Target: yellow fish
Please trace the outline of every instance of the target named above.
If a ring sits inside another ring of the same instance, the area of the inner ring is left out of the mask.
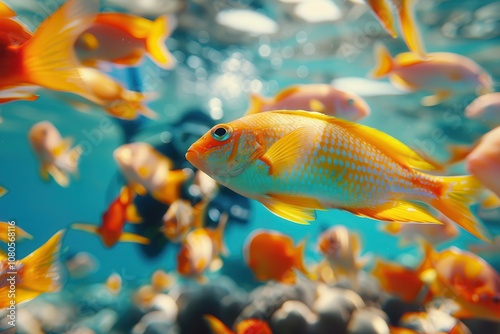
[[[348,211],[356,215],[384,221],[427,223],[441,223],[425,204],[439,211],[477,237],[487,240],[487,232],[471,213],[468,207],[482,191],[479,182],[471,176],[440,177],[418,171],[433,169],[432,165],[425,161],[407,146],[386,134],[372,128],[322,114],[303,111],[276,111],[245,116],[229,123],[216,125],[189,148],[186,155],[187,160],[225,186],[242,195],[258,201],[275,214],[291,221],[304,224],[315,219],[315,210],[334,208]]]

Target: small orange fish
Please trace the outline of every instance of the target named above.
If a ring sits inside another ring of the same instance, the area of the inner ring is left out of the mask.
[[[307,85],[294,85],[287,88],[278,93],[274,98],[264,98],[256,94],[250,94],[251,102],[247,114],[276,110],[304,110],[320,112],[327,115],[339,117],[348,120],[355,121],[361,119],[370,115],[370,108],[366,102],[360,97],[352,93],[336,89],[330,85],[326,84],[311,84]]]
[[[475,254],[453,247],[437,253],[430,245],[425,245],[425,256],[431,268],[427,270],[436,278],[432,281],[431,290],[434,295],[443,297],[450,298],[460,306],[460,309],[452,315],[458,319],[468,318],[485,319],[495,321],[500,321],[500,275],[484,260]]]
[[[325,263],[332,271],[335,276],[347,276],[354,287],[358,287],[358,271],[365,265],[369,258],[368,257],[360,258],[361,246],[361,242],[357,234],[349,231],[344,225],[336,225],[323,232],[318,238],[318,247],[325,259]],[[321,270],[325,270],[324,266],[320,266]]]
[[[157,118],[156,113],[148,108],[145,103],[147,96],[146,94],[125,89],[121,84],[107,75],[93,68],[87,67],[82,67],[77,70],[83,83],[89,92],[91,92],[93,97],[92,102],[102,107],[110,115],[117,118],[129,120],[136,119],[140,114],[150,118]]]
[[[428,262],[423,261],[417,269],[411,269],[398,264],[386,262],[381,260],[377,260],[372,272],[372,275],[378,279],[382,289],[388,293],[398,296],[399,298],[408,303],[418,300],[425,302],[432,300],[432,295],[429,290],[425,285],[426,284],[423,280],[422,273],[429,268]]]
[[[121,291],[122,285],[122,279],[120,275],[116,273],[112,273],[108,278],[105,283],[106,287],[113,295],[117,295]]]
[[[175,284],[175,278],[171,275],[160,269],[154,272],[151,277],[151,285],[154,291],[158,292],[159,293],[169,289]]]
[[[175,66],[175,59],[165,46],[165,41],[171,33],[174,27],[174,19],[164,16],[158,17],[154,22],[141,17],[122,13],[100,13],[91,27],[88,28],[78,39],[75,45],[80,60],[87,66],[96,66],[97,60],[102,60],[129,66],[139,64],[146,52],[156,64],[165,69],[169,69]]]
[[[65,230],[61,230],[52,237],[42,246],[24,258],[16,261],[13,264],[8,261],[8,257],[6,253],[0,251],[0,309],[4,309],[12,305],[12,300],[17,305],[28,301],[43,293],[60,291],[61,287],[62,275],[60,270],[61,266],[59,262],[59,258],[61,246],[61,241]]]
[[[33,239],[33,237],[22,229],[20,227],[16,226],[14,221],[4,222],[0,221],[0,241],[5,243],[14,242],[18,242],[22,241],[26,239]]]
[[[383,27],[393,38],[397,38],[397,32],[396,32],[393,13],[391,9],[391,5],[394,5],[396,8],[403,37],[410,51],[414,52],[421,57],[425,57],[426,54],[413,12],[414,0],[365,0]]]
[[[221,255],[225,256],[228,252],[224,243],[224,232],[228,218],[227,214],[222,214],[216,229],[204,228],[198,228],[189,232],[183,241],[177,257],[177,271],[183,276],[197,279],[201,282],[205,281],[203,274],[206,270],[217,271],[222,265],[222,261],[219,256]]]
[[[500,197],[500,178],[498,177],[500,168],[500,127],[498,127],[483,136],[480,142],[466,158],[466,164],[468,171],[472,174],[482,183],[495,194]]]
[[[8,189],[7,189],[4,187],[0,186],[0,198],[4,196],[8,193]]]
[[[436,105],[456,94],[474,93],[478,90],[484,93],[492,91],[492,78],[487,72],[471,59],[464,56],[453,53],[428,53],[426,59],[422,59],[417,55],[413,53],[407,52],[399,54],[393,59],[386,47],[381,44],[377,44],[375,49],[377,65],[371,75],[376,78],[380,78],[388,76],[392,83],[400,89],[412,92],[422,90],[430,91],[435,94],[422,99],[422,104],[426,106]]]
[[[72,139],[68,138],[63,139],[58,131],[53,124],[47,121],[42,121],[32,126],[28,134],[29,141],[41,165],[40,174],[43,180],[48,180],[50,174],[59,185],[65,187],[69,186],[69,178],[68,174],[78,174],[78,163],[82,151],[80,146],[72,147]]]
[[[163,217],[163,224],[162,231],[166,238],[173,242],[181,242],[192,228],[199,228],[204,226],[204,215],[206,214],[205,210],[208,204],[208,201],[203,200],[193,207],[189,201],[181,199],[178,199],[172,203]]]
[[[310,278],[315,276],[310,274],[305,266],[303,256],[305,245],[304,241],[295,247],[292,238],[276,231],[258,230],[247,237],[244,248],[244,253],[245,261],[254,274],[256,279],[260,281],[274,280],[288,284],[294,284],[296,281],[296,275],[293,269],[297,269]]]
[[[154,149],[151,145],[141,142],[136,142],[120,146],[114,152],[114,157],[119,166],[122,173],[127,181],[128,185],[139,195],[144,196],[148,193],[154,198],[161,202],[169,205],[179,198],[180,188],[185,181],[192,176],[192,170],[188,169],[178,170],[172,170],[173,164],[171,160]]]
[[[258,201],[276,215],[293,222],[305,224],[315,219],[315,210],[334,208],[348,211],[356,215],[384,221],[441,224],[434,214],[421,204],[427,204],[438,210],[475,236],[487,240],[488,232],[472,214],[468,206],[476,201],[482,190],[478,181],[473,176],[460,176],[448,177],[431,175],[420,171],[435,168],[408,147],[387,134],[366,126],[317,113],[301,111],[276,111],[248,115],[229,123],[216,125],[191,146],[186,153],[187,160],[223,185],[244,196]]]
[[[142,220],[138,215],[135,207],[133,204],[134,193],[127,187],[123,187],[120,194],[110,205],[106,211],[102,214],[102,222],[99,227],[94,225],[86,224],[73,224],[70,226],[74,229],[80,230],[95,234],[99,236],[106,247],[112,247],[118,242],[134,242],[144,244],[149,244],[150,241],[146,238],[132,233],[124,232],[123,229],[126,222],[138,223]]]
[[[74,56],[73,46],[78,36],[90,26],[98,9],[97,0],[70,0],[64,4],[43,22],[32,36],[17,22],[9,18],[0,18],[0,52],[2,59],[0,70],[0,102],[4,103],[17,100],[34,100],[38,97],[33,92],[33,86],[74,93],[89,99],[94,98],[88,91],[77,69],[81,66]]]
[[[235,332],[232,331],[219,320],[215,317],[211,315],[204,315],[204,318],[207,322],[213,334],[273,334],[269,326],[265,321],[258,319],[247,319],[240,322],[236,325]]]

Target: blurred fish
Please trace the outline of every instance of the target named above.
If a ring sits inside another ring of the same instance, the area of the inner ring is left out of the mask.
[[[4,196],[8,193],[8,190],[4,187],[0,186],[0,198]]]
[[[176,280],[173,276],[160,269],[154,272],[151,277],[151,285],[155,292],[162,292],[171,288],[174,284]]]
[[[391,330],[391,334],[431,333],[440,334],[471,334],[471,332],[464,324],[443,311],[436,309],[429,309],[425,312],[406,312],[399,320],[398,325],[403,326],[394,331]],[[417,330],[415,331],[404,328],[406,327]]]
[[[98,270],[99,266],[99,262],[91,253],[81,251],[66,259],[65,262],[66,267],[70,276],[70,277],[78,279],[82,278],[87,277]]]
[[[412,243],[417,243],[423,240],[433,245],[448,241],[456,237],[459,233],[456,225],[445,217],[438,219],[443,223],[442,225],[432,224],[402,224],[395,222],[384,224],[381,230],[392,235],[398,236],[399,240],[399,247],[405,247]]]
[[[468,208],[482,191],[479,182],[472,176],[443,177],[430,175],[419,171],[433,169],[432,165],[425,161],[407,146],[386,134],[369,127],[316,113],[300,111],[276,111],[249,115],[229,123],[216,125],[189,148],[186,155],[187,160],[222,184],[244,196],[257,200],[276,215],[294,222],[305,224],[315,219],[315,210],[334,208],[345,210],[357,215],[388,222],[440,223],[435,215],[416,201],[430,205],[477,237],[487,240],[488,232],[474,217]]]
[[[14,11],[5,4],[2,2],[0,2],[0,18],[7,18],[16,16],[16,15],[15,11]]]
[[[470,104],[466,107],[465,111],[465,115],[469,118],[480,120],[490,127],[492,128],[500,126],[500,93],[489,93],[481,96],[477,98]]]
[[[156,0],[140,1],[140,2],[133,0],[104,0],[104,6],[110,6],[117,7],[124,10],[129,13],[139,16],[146,17],[157,17],[161,15],[169,14],[173,14],[182,10],[187,7],[187,0]]]
[[[370,115],[370,108],[362,98],[354,94],[334,88],[330,85],[326,84],[312,84],[308,85],[297,85],[291,86],[281,91],[273,98],[264,98],[256,94],[250,94],[251,102],[247,114],[252,114],[266,111],[279,110],[303,110],[320,112],[327,115],[339,117],[348,120],[355,121]]]
[[[31,235],[19,227],[15,225],[15,222],[11,223],[12,222],[6,222],[0,221],[0,241],[5,243],[14,242],[18,242],[22,241],[26,239],[34,239]]]
[[[375,78],[381,78],[387,76],[396,87],[409,91],[428,90],[435,94],[422,99],[422,104],[426,106],[436,105],[456,94],[471,93],[479,90],[481,93],[492,92],[492,79],[490,75],[476,63],[467,57],[452,53],[429,53],[425,60],[413,53],[402,53],[392,58],[386,47],[381,44],[376,44],[376,66],[371,75]]]
[[[140,63],[145,53],[159,66],[165,69],[169,69],[175,66],[175,59],[165,46],[165,41],[169,36],[175,27],[174,19],[164,16],[158,17],[154,22],[150,20],[137,16],[121,13],[101,13],[97,15],[93,25],[86,30],[78,39],[75,44],[77,55],[84,65],[95,67],[97,66],[97,61],[107,61],[122,65],[135,66]]]
[[[323,232],[318,238],[318,247],[325,259],[324,263],[327,268],[323,265],[319,266],[320,273],[329,268],[336,277],[343,276],[347,276],[350,282],[354,287],[358,287],[358,272],[366,263],[369,259],[369,257],[360,258],[361,244],[358,233],[350,232],[344,225],[336,225]]]
[[[264,321],[260,319],[247,319],[242,321],[237,324],[235,328],[235,332],[232,331],[219,320],[215,317],[207,314],[203,316],[207,322],[213,334],[272,334],[271,330],[268,324]]]
[[[62,138],[59,132],[51,122],[43,121],[32,126],[28,134],[29,141],[40,163],[40,174],[43,180],[48,180],[50,174],[59,185],[65,187],[69,186],[69,173],[78,175],[78,166],[79,160],[82,150],[80,146],[76,146],[72,148],[72,139],[68,138]]]
[[[417,269],[411,269],[399,264],[387,262],[381,260],[377,260],[373,269],[372,274],[379,282],[382,289],[386,292],[394,295],[400,298],[407,303],[416,302],[426,302],[432,300],[432,295],[424,279],[426,278],[423,272],[429,268],[427,261],[423,261]]]
[[[155,150],[151,145],[141,142],[130,143],[118,147],[114,152],[114,157],[119,167],[129,186],[138,194],[143,196],[149,193],[152,197],[161,202],[169,205],[179,198],[180,188],[187,179],[192,176],[192,171],[188,169],[180,170],[172,170],[172,162],[166,157]]]
[[[224,242],[224,232],[227,222],[227,214],[222,214],[216,229],[204,228],[198,228],[189,232],[183,241],[177,257],[177,271],[183,276],[190,278],[194,278],[201,282],[205,282],[204,272],[209,269],[213,271],[219,270],[223,263],[218,255],[226,256],[228,252]]]
[[[78,70],[79,64],[74,55],[73,48],[76,39],[91,23],[97,10],[97,1],[70,0],[63,5],[42,23],[32,36],[17,22],[8,18],[0,18],[0,54],[2,54],[2,66],[0,66],[0,103],[18,100],[34,100],[38,97],[33,92],[33,86],[39,86],[50,89],[74,93],[89,99],[94,98],[85,85]]]
[[[486,258],[494,258],[500,255],[500,236],[495,236],[492,242],[493,243],[486,244],[482,243],[478,244],[469,244],[468,249],[473,253],[479,255]]]
[[[12,298],[10,290],[12,289],[11,285],[15,285],[15,297],[16,305],[26,302],[34,298],[43,293],[59,291],[61,288],[62,278],[60,268],[59,257],[61,245],[61,241],[65,230],[61,230],[52,237],[42,246],[24,258],[13,263],[8,261],[7,253],[0,252],[0,309],[4,309],[11,305]]]
[[[120,275],[116,273],[112,273],[107,279],[105,285],[108,290],[114,295],[118,295],[121,290],[122,286],[122,279]]]
[[[133,299],[135,305],[140,308],[140,309],[145,311],[150,309],[152,307],[154,299],[158,294],[158,292],[154,290],[152,286],[150,285],[144,285],[137,289],[134,294]]]
[[[204,217],[206,213],[205,210],[209,201],[201,201],[193,207],[188,200],[180,199],[176,199],[169,207],[163,218],[163,225],[161,229],[166,238],[173,242],[181,242],[192,228],[199,228],[204,226]]]
[[[477,179],[498,196],[500,196],[500,179],[499,175],[500,163],[500,128],[499,126],[482,137],[481,141],[478,145],[466,158],[466,165],[469,172],[474,175]]]
[[[275,280],[287,284],[294,284],[296,281],[296,275],[293,269],[297,269],[310,278],[315,278],[305,266],[303,256],[306,241],[302,241],[296,248],[292,238],[286,235],[276,231],[259,230],[254,232],[248,236],[243,250],[245,261],[254,274],[255,278],[259,281]]]
[[[457,318],[462,319],[474,318],[495,321],[500,321],[500,276],[487,262],[475,254],[453,247],[442,251],[438,253],[429,245],[425,245],[425,255],[430,267],[427,271],[432,273],[435,278],[432,282],[431,286],[431,290],[434,295],[453,299],[461,308],[452,315]]]
[[[150,118],[157,118],[156,113],[148,108],[144,103],[148,97],[145,93],[127,90],[119,83],[107,75],[93,68],[88,67],[84,67],[78,69],[82,82],[94,96],[92,102],[102,107],[110,115],[117,118],[128,120],[136,119],[140,114]],[[72,104],[83,111],[79,104]]]
[[[219,191],[219,187],[216,181],[205,173],[201,171],[197,170],[194,177],[193,184],[197,189],[202,198],[211,199],[215,197]]]
[[[149,244],[149,239],[129,232],[124,232],[123,229],[127,221],[133,223],[139,223],[141,220],[133,203],[134,193],[126,186],[121,189],[120,194],[109,206],[102,216],[101,225],[97,226],[88,224],[71,224],[71,228],[84,231],[98,235],[106,247],[112,247],[118,242],[134,242],[144,244]]]

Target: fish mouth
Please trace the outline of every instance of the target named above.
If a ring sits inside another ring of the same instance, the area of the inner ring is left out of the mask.
[[[203,153],[199,148],[196,147],[195,148],[193,144],[187,151],[185,156],[188,161],[194,166],[200,170],[203,164],[202,161],[203,161],[202,157]]]

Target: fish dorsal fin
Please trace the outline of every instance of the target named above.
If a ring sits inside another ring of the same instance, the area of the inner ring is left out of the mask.
[[[303,127],[294,130],[280,139],[272,145],[264,155],[259,159],[269,166],[269,174],[275,176],[276,176],[294,166],[300,159],[302,155],[310,149],[313,144],[313,140],[316,136],[316,129]]]
[[[286,98],[296,93],[300,90],[300,87],[298,86],[291,86],[281,91],[275,96],[275,100],[276,102],[281,101]]]
[[[433,170],[437,168],[426,161],[410,148],[401,142],[387,134],[373,128],[338,118],[314,112],[300,111],[290,111],[282,110],[274,112],[318,119],[341,127],[348,130],[366,142],[372,145],[384,154],[399,163],[405,166],[422,170]]]
[[[396,62],[397,62],[399,66],[410,66],[424,62],[422,58],[418,54],[411,52],[406,52],[404,53],[398,54],[396,57]]]

